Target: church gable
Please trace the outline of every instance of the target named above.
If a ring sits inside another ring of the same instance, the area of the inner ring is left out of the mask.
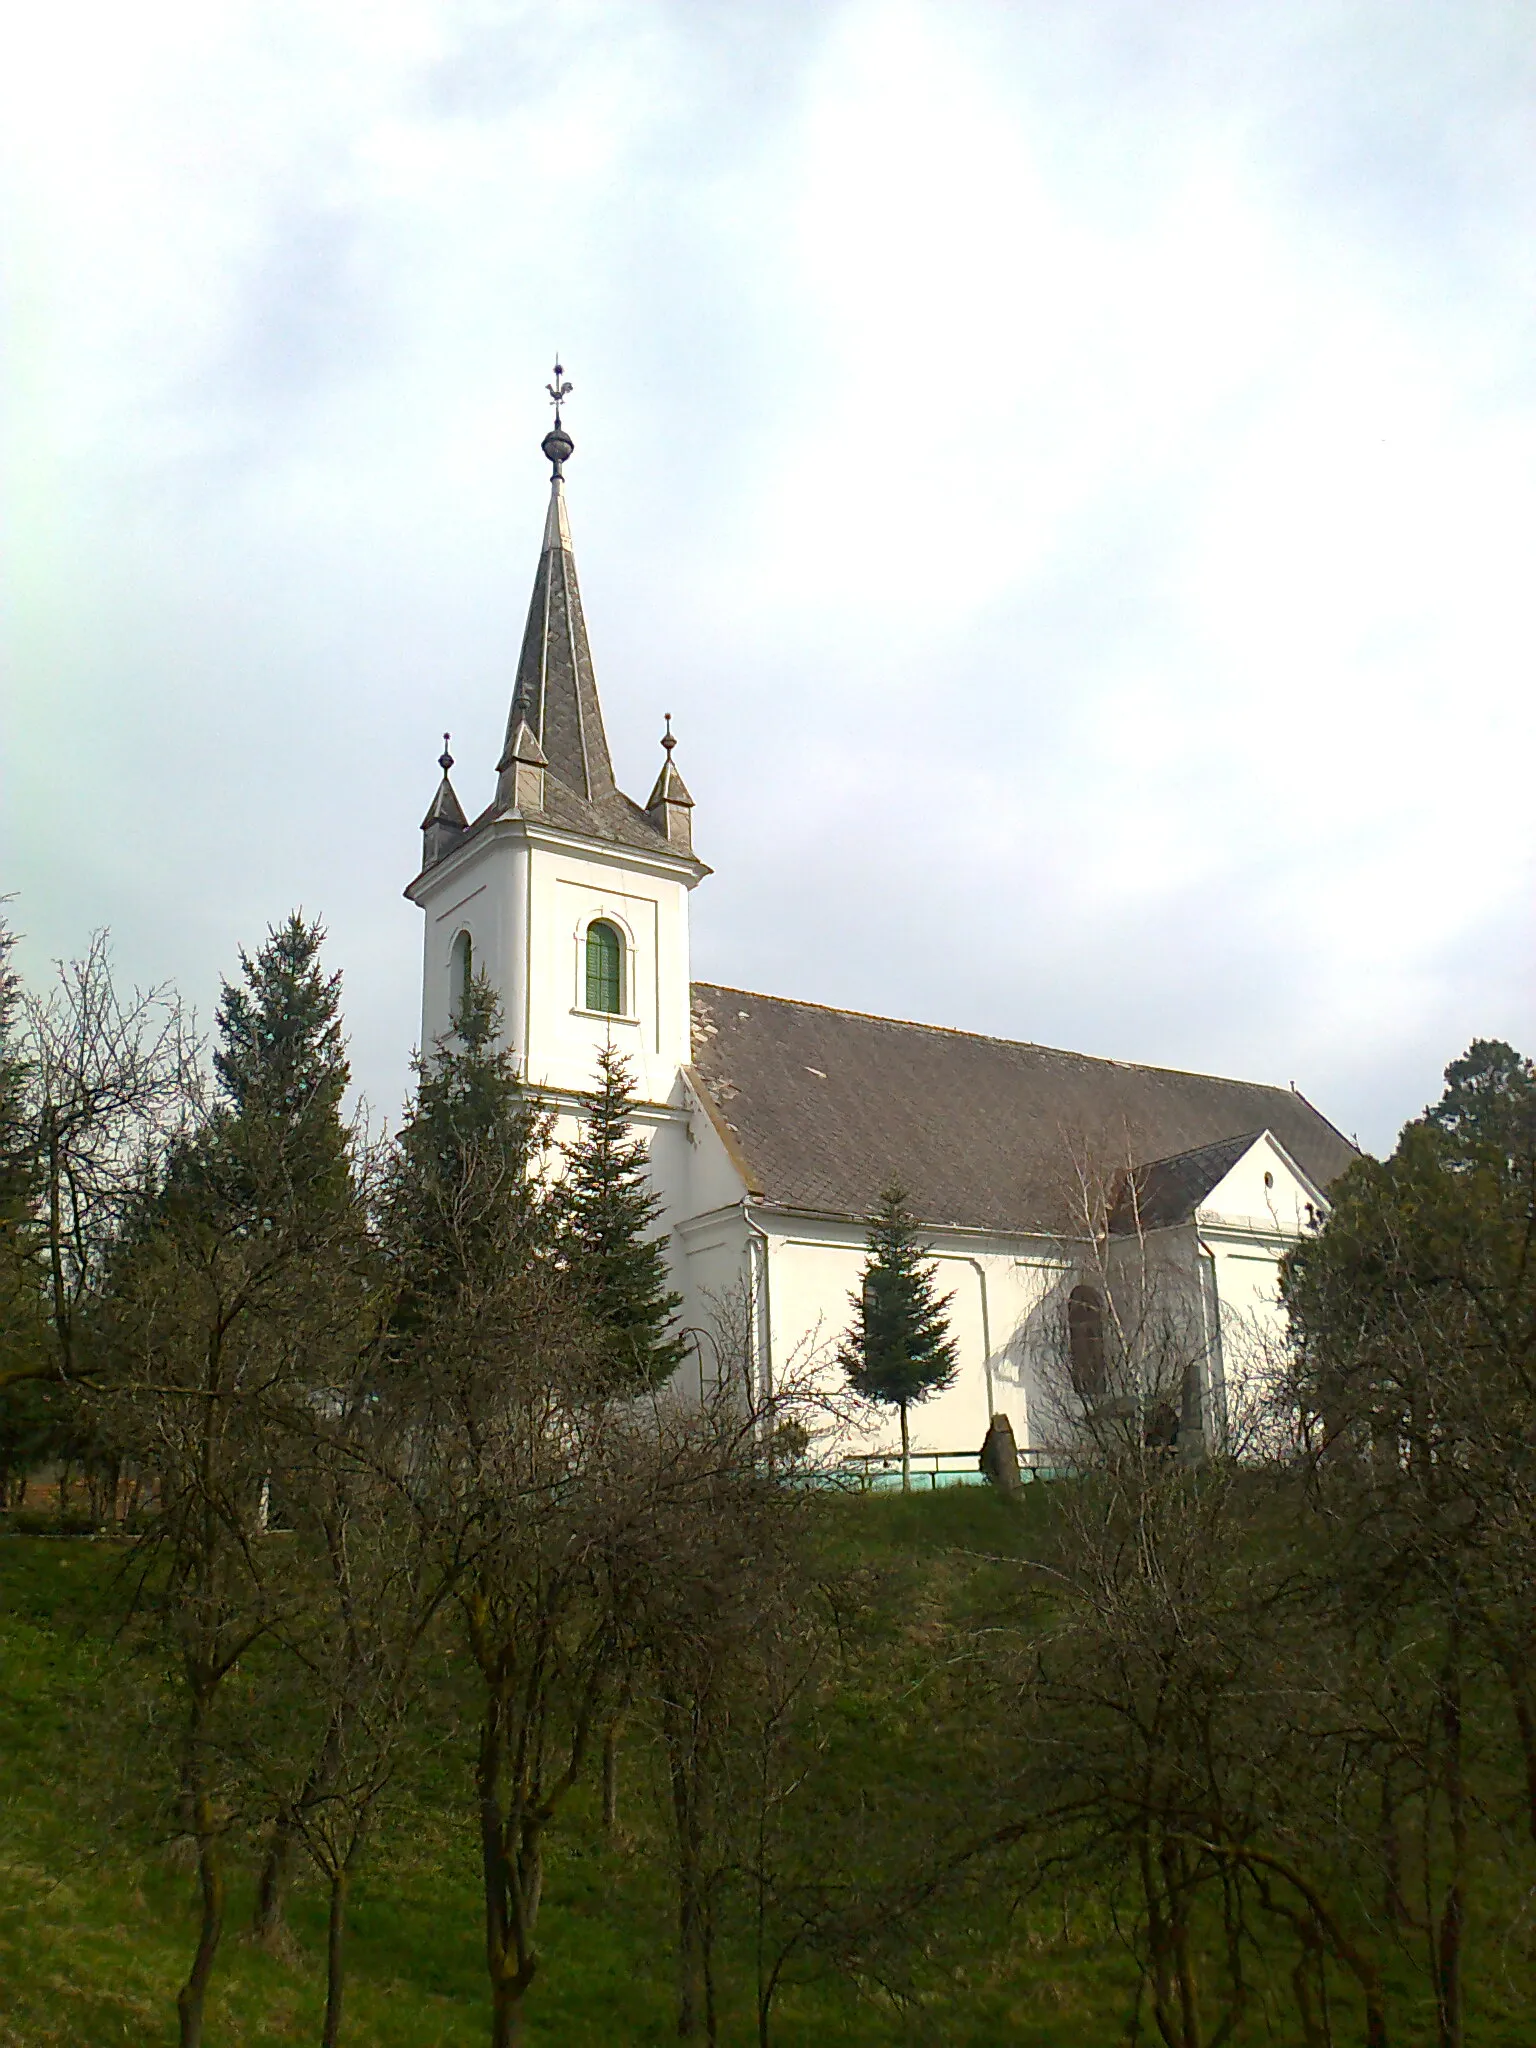
[[[1167,1229],[1190,1223],[1234,1229],[1247,1235],[1295,1237],[1308,1227],[1325,1202],[1321,1187],[1306,1175],[1267,1129],[1141,1164],[1124,1175],[1110,1214],[1110,1233],[1119,1236]]]
[[[693,1065],[755,1188],[769,1204],[812,1214],[862,1218],[893,1174],[906,1186],[916,1214],[927,1224],[1009,1233],[1081,1234],[1083,1211],[1074,1187],[1076,1161],[1108,1185],[1134,1160],[1164,1167],[1157,1198],[1173,1204],[1186,1179],[1208,1194],[1267,1131],[1272,1133],[1312,1187],[1323,1190],[1355,1157],[1354,1148],[1305,1099],[1290,1090],[1119,1062],[697,983],[693,987]]]
[[[1246,1236],[1297,1238],[1315,1223],[1325,1203],[1324,1192],[1299,1166],[1271,1132],[1265,1131],[1202,1198],[1196,1216],[1203,1229],[1233,1231]]]

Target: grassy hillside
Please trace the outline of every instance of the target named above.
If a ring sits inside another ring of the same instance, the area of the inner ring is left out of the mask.
[[[0,1535],[0,2048],[76,2048],[174,2041],[174,1999],[194,1941],[192,1882],[184,1852],[171,1840],[154,1753],[154,1683],[113,1636],[111,1587],[121,1553],[106,1540]],[[1136,1973],[1098,1901],[1058,1890],[1021,1902],[1005,1865],[953,1890],[912,1932],[909,1974],[899,1987],[822,1962],[792,1978],[774,2010],[776,2046],[1085,2048],[1157,2037],[1144,2008],[1137,2028]],[[454,2048],[486,2038],[486,1997],[465,1737],[446,1722],[419,1730],[403,1789],[356,1888],[346,2040],[387,2048]],[[849,1694],[836,1763],[857,1814],[860,1772],[887,1785],[896,1770],[919,1804],[934,1760],[925,1739],[922,1669],[932,1617],[986,1619],[1018,1573],[1010,1560],[1043,1544],[1043,1498],[1014,1507],[979,1489],[922,1497],[881,1496],[830,1504],[823,1539],[835,1574],[879,1566],[884,1625],[910,1676],[877,1698]],[[527,2040],[536,2048],[595,2048],[676,2040],[671,1920],[660,1790],[633,1749],[623,1760],[623,1836],[606,1841],[589,1802],[554,1837],[541,1935],[546,1964],[529,2003]],[[290,1906],[291,1949],[273,1956],[246,1939],[252,1887],[248,1857],[235,1891],[207,2023],[214,2048],[317,2041],[323,2004],[324,1903],[312,1880],[300,1880]],[[1522,2048],[1536,2037],[1530,1944],[1522,1935],[1478,1955],[1468,2040],[1476,2048]],[[752,1962],[738,1916],[718,1956],[723,2043],[753,2041]],[[1242,2042],[1303,2042],[1283,1994],[1258,1996]],[[1392,2048],[1434,2040],[1431,2011],[1406,1981],[1393,2013]],[[1345,1997],[1333,2018],[1338,2046],[1360,2037]],[[1490,1862],[1483,1877],[1491,1894],[1513,1880]],[[1280,1987],[1289,1962],[1278,1957],[1269,1982]]]
[[[0,2043],[6,2048],[78,2048],[174,2040],[174,1998],[194,1941],[192,1887],[183,1852],[167,1844],[148,1785],[134,1780],[142,1711],[122,1698],[122,1658],[112,1653],[109,1584],[120,1558],[107,1541],[0,1536]],[[388,2048],[445,2048],[484,2040],[486,2004],[478,1887],[462,1758],[451,1741],[418,1753],[410,1798],[387,1827],[357,1889],[351,1943],[347,2038]],[[1121,1957],[1073,1934],[1003,1946],[997,1925],[956,1926],[903,2004],[826,1969],[786,1989],[776,2009],[774,2039],[786,2048],[822,2043],[1089,2044],[1113,2037],[1132,1981]],[[642,1852],[661,1827],[656,1802],[628,1773],[624,1846],[607,1845],[589,1805],[555,1843],[542,1928],[545,1969],[530,2004],[528,2040],[568,2048],[675,2040],[669,1896],[660,1859]],[[251,1905],[248,1875],[234,1897],[208,2022],[212,2043],[302,2043],[317,2040],[323,2003],[323,1900],[303,1881],[291,1902],[292,1953],[274,1958],[242,1936]],[[969,1490],[926,1499],[852,1501],[837,1511],[827,1539],[849,1562],[877,1556],[909,1558],[913,1577],[949,1597],[979,1569],[966,1554],[1006,1552],[1025,1540],[1025,1522],[989,1495]],[[724,2040],[752,2038],[750,1964],[727,1945],[721,1959]]]

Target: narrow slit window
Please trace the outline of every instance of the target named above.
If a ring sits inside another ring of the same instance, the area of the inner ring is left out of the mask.
[[[622,1014],[623,978],[623,944],[619,932],[609,923],[597,920],[588,927],[586,938],[586,1006],[589,1010],[611,1014]]]
[[[461,931],[455,940],[452,951],[450,978],[450,1011],[452,1020],[457,1023],[462,1016],[474,976],[473,943],[469,931]]]

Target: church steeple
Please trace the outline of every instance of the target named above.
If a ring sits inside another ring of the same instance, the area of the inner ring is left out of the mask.
[[[551,497],[498,772],[498,803],[509,804],[516,800],[519,758],[526,758],[525,730],[542,752],[548,774],[589,803],[615,790],[581,602],[563,490],[563,470],[575,447],[561,420],[561,402],[571,388],[558,361],[549,390],[555,406],[555,422],[541,446],[552,466]]]

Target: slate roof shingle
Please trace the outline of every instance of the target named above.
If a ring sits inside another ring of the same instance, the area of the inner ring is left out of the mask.
[[[1323,1190],[1356,1156],[1355,1148],[1305,1099],[1290,1089],[1137,1065],[695,982],[693,989],[693,1069],[744,1162],[756,1197],[789,1210],[863,1219],[892,1175],[900,1176],[918,1218],[927,1224],[1026,1234],[1074,1230],[1073,1161],[1080,1158],[1107,1181],[1130,1165],[1237,1146],[1234,1158],[1267,1128],[1314,1183]],[[1170,1171],[1166,1199],[1183,1199]],[[1210,1161],[1188,1169],[1197,1179]]]
[[[1124,1233],[1167,1227],[1192,1220],[1201,1203],[1251,1147],[1262,1133],[1256,1130],[1139,1165],[1126,1177],[1110,1218],[1111,1230]],[[1130,1183],[1134,1178],[1134,1201]]]

